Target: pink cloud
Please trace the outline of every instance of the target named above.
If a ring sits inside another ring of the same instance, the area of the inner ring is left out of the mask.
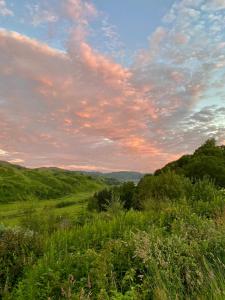
[[[105,162],[100,160],[103,156],[102,151],[111,151],[117,147],[124,149],[124,157],[115,154],[123,169],[129,168],[125,159],[127,150],[132,149],[130,155],[132,156],[144,149],[145,142],[147,148],[152,142],[138,139],[138,132],[145,127],[145,114],[149,118],[153,117],[154,107],[143,98],[144,94],[132,87],[130,80],[132,75],[130,71],[93,50],[88,44],[82,43],[79,48],[75,48],[68,54],[58,51],[36,41],[23,36],[17,33],[1,30],[0,35],[0,44],[3,69],[8,68],[12,71],[7,75],[0,71],[1,82],[6,88],[1,88],[0,97],[7,99],[7,104],[2,106],[1,110],[7,122],[3,128],[11,138],[3,141],[11,154],[16,150],[22,155],[21,159],[34,166],[30,155],[40,157],[48,153],[48,160],[60,163],[59,151],[63,151],[64,155],[79,160],[83,160],[88,156],[90,160],[97,160],[103,169]],[[114,169],[111,164],[108,169]],[[12,155],[12,159],[19,159]],[[11,115],[17,118],[6,117]],[[2,56],[4,52],[4,60]]]
[[[224,121],[219,117],[225,113],[214,106],[206,110],[202,109],[204,98],[212,86],[221,96],[224,83],[223,75],[224,55],[223,42],[213,29],[207,30],[196,25],[196,19],[205,18],[205,13],[196,12],[201,6],[202,1],[184,0],[174,5],[166,19],[169,24],[168,28],[160,27],[153,33],[149,40],[149,47],[141,51],[133,65],[129,68],[124,67],[95,49],[88,43],[87,36],[90,18],[98,16],[96,9],[90,2],[78,0],[62,1],[54,13],[57,17],[72,23],[67,44],[68,50],[60,51],[40,42],[15,32],[0,30],[0,155],[12,161],[22,161],[29,166],[51,165],[74,169],[98,169],[103,171],[125,169],[149,172],[193,149],[213,132],[217,134],[220,140],[224,140]],[[193,113],[199,110],[199,116]]]
[[[93,4],[92,3],[85,0],[65,0],[67,1],[63,1],[62,6],[66,15],[73,19],[71,20],[77,21],[84,22],[85,19],[89,17],[96,17],[98,14],[97,10]]]
[[[102,55],[94,52],[92,48],[87,43],[83,42],[80,46],[80,54],[79,59],[81,59],[86,67],[93,71],[94,73],[98,73],[98,75],[102,77],[105,82],[115,86],[118,87],[118,85],[121,85],[127,81],[131,75],[131,73],[120,65],[113,62],[106,58]]]

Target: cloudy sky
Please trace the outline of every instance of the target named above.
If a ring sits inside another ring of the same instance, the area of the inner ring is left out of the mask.
[[[183,154],[191,152],[205,140],[210,137],[216,137],[219,143],[225,143],[225,0],[122,0],[4,0],[0,0],[0,159],[32,167],[43,166],[56,166],[71,169],[108,171],[125,170],[135,170],[145,172],[151,172]]]

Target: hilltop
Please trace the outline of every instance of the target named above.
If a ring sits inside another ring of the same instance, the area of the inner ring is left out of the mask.
[[[184,155],[179,159],[175,161],[171,162],[161,169],[157,170],[154,175],[158,175],[164,173],[170,170],[180,175],[183,175],[194,180],[202,179],[205,177],[211,178],[215,183],[217,185],[224,188],[225,186],[225,146],[217,146],[215,139],[209,139],[201,146],[191,155]]]
[[[105,185],[104,181],[100,178],[96,178],[76,172],[69,171],[56,168],[45,168],[31,169],[1,161],[0,164],[0,202],[8,202],[20,200],[37,199],[54,199],[68,195],[84,191],[93,191]]]

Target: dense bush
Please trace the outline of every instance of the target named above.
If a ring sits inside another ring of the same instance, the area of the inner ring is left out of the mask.
[[[89,204],[88,205],[89,209],[94,209],[98,211],[106,211],[110,205],[116,201],[119,201],[124,208],[127,209],[133,208],[135,206],[134,201],[135,203],[135,198],[134,198],[136,190],[135,186],[133,182],[126,182],[118,186],[110,188],[107,188],[95,193],[93,197],[89,200]]]
[[[178,175],[173,172],[168,171],[167,173],[163,173],[158,176],[154,176],[150,175],[144,176],[140,181],[137,187],[137,191],[136,195],[137,201],[137,208],[143,208],[143,206],[147,200],[153,200],[159,202],[159,201],[174,200],[182,199],[188,196],[187,195],[188,191],[192,189],[192,185],[189,179],[182,176]]]
[[[107,210],[107,206],[108,206],[111,201],[112,203],[113,195],[113,189],[106,188],[100,191],[95,193],[94,196],[89,199],[88,208],[91,210],[95,209],[95,210],[99,211],[103,211]]]

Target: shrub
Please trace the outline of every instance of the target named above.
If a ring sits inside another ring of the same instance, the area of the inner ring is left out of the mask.
[[[193,185],[191,190],[190,188],[191,195],[188,196],[193,200],[191,201],[198,201],[211,202],[221,195],[221,193],[214,183],[210,178],[206,177],[205,177],[201,180],[197,180]]]
[[[125,209],[129,209],[134,207],[134,197],[136,189],[136,188],[133,182],[126,182],[118,186],[106,189],[104,189],[94,194],[94,195],[89,201],[88,208],[91,210],[95,209],[98,211],[106,211],[111,204],[115,203],[115,199],[119,200],[121,207],[124,207]]]
[[[107,207],[112,200],[113,198],[113,190],[107,188],[95,193],[93,197],[90,198],[88,203],[88,207],[90,210],[105,211],[107,210]]]
[[[137,189],[136,200],[136,204],[137,208],[143,208],[146,201],[150,199],[154,201],[178,200],[186,197],[188,189],[191,189],[191,184],[190,180],[184,177],[169,171],[169,172],[161,174],[157,176],[148,175],[143,177],[139,183]]]

